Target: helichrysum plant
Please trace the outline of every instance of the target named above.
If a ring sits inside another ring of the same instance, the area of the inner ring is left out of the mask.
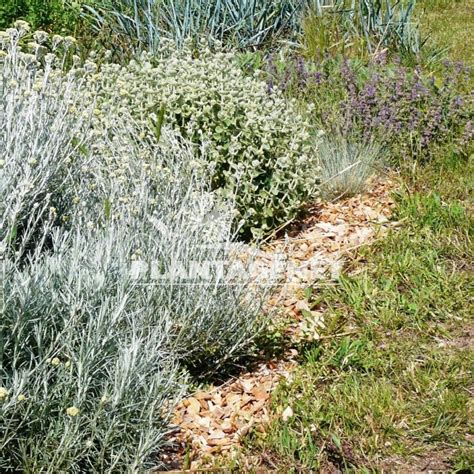
[[[86,138],[92,111],[92,96],[85,79],[72,71],[62,74],[62,59],[73,49],[74,39],[53,37],[53,50],[49,51],[43,46],[49,35],[43,32],[36,32],[25,47],[26,53],[18,47],[28,32],[29,26],[20,20],[15,28],[0,32],[0,76],[0,195],[0,242],[7,246],[20,258],[24,257],[26,252],[40,249],[45,243],[45,234],[39,231],[41,225],[54,225],[74,192],[67,184],[71,171],[81,164],[75,159]],[[71,111],[75,113],[76,119],[72,120]]]
[[[232,240],[233,204],[211,191],[206,175],[210,174],[204,152],[196,156],[194,147],[168,127],[162,127],[158,143],[155,128],[131,116],[124,102],[104,116],[107,93],[96,64],[89,60],[84,64],[73,55],[73,39],[38,33],[25,45],[29,26],[21,22],[0,35],[0,342],[0,470],[34,472],[136,472],[159,466],[159,455],[170,429],[169,420],[175,402],[185,393],[190,373],[204,375],[253,351],[252,340],[258,333],[262,290],[242,265],[230,275],[226,270],[234,266],[242,250]]]

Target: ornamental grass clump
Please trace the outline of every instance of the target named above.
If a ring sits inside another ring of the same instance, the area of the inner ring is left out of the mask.
[[[95,23],[98,31],[105,27],[122,36],[129,44],[154,51],[163,39],[171,39],[180,47],[187,38],[195,39],[203,35],[210,36],[242,48],[261,46],[283,37],[293,36],[298,29],[301,15],[312,2],[308,0],[280,0],[276,1],[260,0],[97,0],[84,8]]]
[[[161,55],[150,56],[146,55],[126,66],[103,64],[95,80],[100,82],[101,96],[97,102],[98,117],[106,120],[126,107],[139,120],[146,122],[160,119],[192,144],[197,155],[205,157],[212,165],[212,185],[223,197],[235,200],[241,222],[240,233],[245,238],[260,237],[295,217],[307,203],[317,197],[319,177],[317,158],[318,133],[311,128],[298,112],[294,103],[285,100],[281,93],[268,94],[266,84],[255,77],[246,77],[238,66],[233,55],[225,52],[214,52],[204,47],[197,53],[190,49],[176,50],[168,45],[161,48]]]
[[[370,177],[375,173],[376,167],[381,167],[383,163],[383,155],[381,147],[374,143],[365,143],[340,135],[334,135],[323,138],[319,151],[322,174],[321,192],[324,198],[329,199],[338,199],[344,197],[349,197],[362,191]]]
[[[254,338],[258,335],[260,307],[264,293],[243,264],[231,273],[242,250],[232,240],[233,207],[209,189],[207,164],[181,136],[163,126],[158,144],[153,130],[138,122],[123,108],[103,118],[97,104],[105,99],[94,63],[81,64],[66,51],[49,52],[49,39],[43,33],[32,54],[21,52],[26,30],[23,24],[1,34],[0,88],[0,291],[0,471],[5,472],[134,472],[160,466],[159,455],[166,442],[173,405],[186,391],[190,372],[201,377],[252,352]],[[57,45],[61,38],[51,39]]]
[[[325,0],[314,0],[311,11],[303,20],[303,41],[310,55],[321,57],[327,54],[336,55],[340,53],[354,53],[358,57],[376,54],[384,49],[404,57],[407,60],[412,61],[419,57],[421,53],[428,49],[426,45],[428,38],[421,35],[419,25],[414,16],[416,0],[406,0],[402,2],[397,0],[335,0],[329,2]],[[427,59],[435,62],[442,51],[433,51],[427,52]]]

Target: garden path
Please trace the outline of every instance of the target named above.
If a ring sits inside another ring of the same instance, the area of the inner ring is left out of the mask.
[[[393,202],[392,192],[397,186],[396,177],[386,177],[369,183],[369,190],[363,194],[333,202],[323,202],[314,205],[306,219],[287,231],[285,237],[278,238],[263,246],[257,256],[257,262],[262,271],[271,265],[276,254],[284,256],[285,262],[282,283],[267,304],[269,310],[275,311],[277,320],[286,321],[285,329],[292,346],[281,359],[262,362],[252,370],[229,380],[223,384],[200,391],[185,399],[176,407],[173,420],[176,430],[170,440],[177,446],[176,451],[165,453],[162,459],[171,469],[206,468],[208,460],[217,455],[230,455],[250,429],[264,430],[269,420],[269,405],[272,392],[281,380],[292,376],[292,369],[296,364],[298,344],[332,336],[324,336],[324,313],[312,310],[303,291],[319,280],[331,281],[337,279],[344,264],[354,250],[381,237],[389,228],[398,224],[390,220]],[[292,417],[291,408],[281,411],[281,417]]]

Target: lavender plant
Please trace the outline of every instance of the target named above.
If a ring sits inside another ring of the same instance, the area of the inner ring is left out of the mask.
[[[1,471],[62,472],[91,471],[96,472],[139,471],[160,465],[157,455],[166,443],[171,409],[186,389],[189,368],[202,375],[250,352],[260,326],[259,313],[264,292],[241,264],[238,271],[226,272],[237,263],[241,250],[232,240],[231,224],[234,217],[232,203],[224,202],[208,189],[206,161],[195,157],[193,147],[164,127],[159,144],[150,129],[135,121],[124,108],[109,116],[107,122],[97,116],[100,86],[95,65],[74,63],[67,72],[59,55],[47,52],[47,34],[37,34],[32,54],[24,54],[20,46],[28,27],[21,23],[1,35],[0,180],[0,290],[0,467]],[[64,40],[55,36],[53,45]]]
[[[368,63],[347,60],[339,61],[330,59],[320,62],[311,62],[298,57],[284,67],[274,58],[270,58],[268,68],[270,89],[278,88],[293,96],[305,97],[314,104],[312,113],[316,123],[323,125],[328,134],[339,133],[356,137],[362,142],[378,141],[381,146],[388,149],[393,159],[400,161],[408,158],[429,159],[439,147],[450,145],[461,155],[467,155],[472,145],[473,94],[469,86],[472,73],[470,69],[459,63],[444,62],[439,72],[435,74],[427,74],[422,67],[408,68],[399,63],[388,63],[386,55],[382,53]]]

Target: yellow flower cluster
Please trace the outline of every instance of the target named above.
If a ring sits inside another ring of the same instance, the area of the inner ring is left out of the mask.
[[[9,393],[9,391],[4,387],[0,387],[0,401],[4,400],[8,397]],[[24,401],[28,398],[25,395],[20,393],[17,397],[17,400],[20,402]]]
[[[67,415],[71,417],[75,417],[79,414],[80,410],[76,407],[74,406],[70,406],[72,407],[68,407],[66,410]]]

